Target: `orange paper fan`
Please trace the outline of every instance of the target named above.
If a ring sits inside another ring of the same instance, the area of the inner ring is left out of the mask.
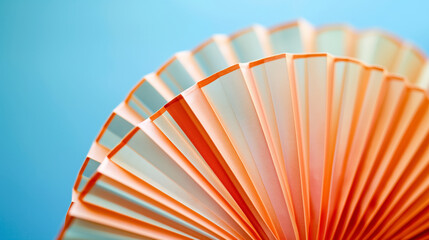
[[[316,29],[303,20],[268,30],[258,25],[230,36],[217,35],[191,52],[180,52],[156,72],[145,76],[110,116],[90,150],[73,189],[73,200],[59,239],[351,239],[429,239],[429,100],[425,89],[429,84],[429,65],[423,55],[412,46],[378,31],[357,32],[346,26],[333,26]],[[286,52],[320,52],[333,53],[289,54],[269,55]]]

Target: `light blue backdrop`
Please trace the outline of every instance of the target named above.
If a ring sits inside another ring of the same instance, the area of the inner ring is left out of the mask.
[[[231,33],[256,22],[269,26],[303,16],[316,25],[338,22],[347,22],[359,28],[377,27],[385,29],[413,42],[428,53],[429,47],[429,21],[428,12],[429,4],[424,1],[356,1],[233,1],[196,1],[93,0],[47,1],[0,0],[0,114],[1,138],[0,159],[1,163],[0,178],[1,189],[0,208],[0,239],[52,239],[58,233],[70,202],[72,185],[91,143],[111,111],[142,76],[156,69],[175,52],[192,48],[215,33]]]

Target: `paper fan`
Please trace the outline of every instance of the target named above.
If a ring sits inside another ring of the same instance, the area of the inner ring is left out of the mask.
[[[73,192],[73,202],[77,199],[79,194],[109,151],[116,146],[129,131],[143,120],[150,116],[176,95],[196,82],[230,65],[240,61],[246,61],[281,52],[324,51],[340,55],[356,57],[370,63],[382,65],[395,72],[408,77],[412,83],[422,86],[426,86],[429,79],[429,73],[425,57],[414,47],[380,31],[372,31],[355,32],[349,26],[336,25],[315,29],[304,21],[298,21],[268,30],[258,26],[253,27],[228,37],[223,35],[217,35],[191,52],[183,52],[176,55],[155,73],[145,76],[122,103],[114,110],[91,148],[77,179]]]
[[[106,146],[105,151],[92,151],[105,157],[107,147],[112,149],[100,165],[96,161],[88,160],[83,168],[82,179],[89,180],[87,184],[77,183],[80,194],[76,194],[68,213],[65,226],[60,235],[62,239],[290,239],[394,239],[427,238],[429,233],[429,102],[426,92],[379,67],[366,65],[356,60],[334,57],[327,54],[283,54],[244,64],[234,65],[203,80],[175,97],[156,112],[157,105],[143,105],[156,113],[134,127],[121,125],[126,120],[137,122],[144,118],[131,111],[133,107],[124,103],[116,110],[97,142]],[[157,95],[138,95],[141,88],[158,85],[149,85],[155,75],[151,75],[142,84],[136,87],[125,102],[130,104],[136,95],[160,100],[159,105],[168,92],[161,92]]]

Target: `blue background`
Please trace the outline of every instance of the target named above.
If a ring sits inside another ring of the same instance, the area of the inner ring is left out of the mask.
[[[0,0],[0,114],[1,138],[0,159],[1,163],[0,178],[1,189],[0,208],[0,239],[53,239],[60,229],[70,202],[72,185],[93,139],[114,107],[121,102],[132,87],[144,75],[155,70],[177,51],[191,49],[215,33],[231,33],[257,22],[269,26],[303,17],[316,25],[331,23],[346,22],[358,28],[378,27],[396,34],[420,46],[427,53],[429,49],[429,19],[427,11],[429,4],[424,1],[404,1],[396,3],[392,1],[257,1],[188,1],[98,0],[44,1]]]

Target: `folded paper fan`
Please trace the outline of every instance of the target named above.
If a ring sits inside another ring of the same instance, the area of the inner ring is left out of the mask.
[[[217,35],[191,52],[184,52],[177,54],[160,69],[156,73],[147,75],[133,90],[124,101],[114,110],[91,148],[77,179],[73,192],[73,201],[75,201],[86,184],[110,150],[135,126],[158,110],[162,106],[176,95],[199,80],[231,64],[272,54],[277,52],[326,51],[349,56],[357,57],[371,63],[385,66],[395,72],[408,77],[414,84],[425,86],[429,77],[424,56],[415,48],[379,31],[366,31],[357,33],[347,26],[330,26],[316,30],[304,21],[299,21],[268,30],[259,26],[253,27],[228,37],[223,35]]]
[[[159,85],[166,82],[153,80],[161,75],[151,75],[133,90],[125,102],[116,109],[94,145],[77,181],[74,198],[59,238],[64,239],[359,239],[404,239],[429,237],[429,101],[425,91],[380,67],[366,65],[355,59],[334,57],[328,54],[281,54],[244,64],[237,64],[216,73],[192,86],[162,106],[171,93],[167,91],[148,91],[142,94],[141,89],[164,89]],[[101,164],[92,159],[106,156]],[[143,114],[137,114],[133,107],[139,107]]]

